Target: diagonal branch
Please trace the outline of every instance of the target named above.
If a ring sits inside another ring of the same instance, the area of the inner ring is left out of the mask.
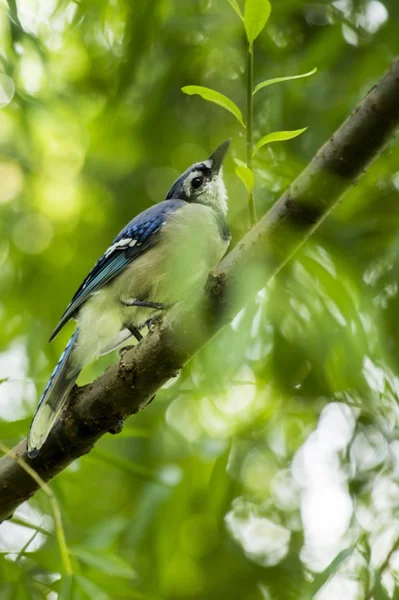
[[[322,148],[307,167],[273,207],[241,241],[210,276],[205,292],[195,306],[178,306],[168,314],[163,324],[90,385],[72,390],[69,405],[52,432],[39,456],[30,461],[26,454],[26,441],[21,442],[12,451],[33,467],[44,481],[49,481],[78,457],[90,451],[97,440],[108,431],[117,431],[121,421],[145,407],[156,391],[234,316],[241,307],[277,273],[336,205],[342,195],[381,151],[399,124],[399,59],[395,59],[390,69]],[[0,521],[10,516],[17,507],[37,491],[39,485],[13,458],[6,456],[0,460]]]

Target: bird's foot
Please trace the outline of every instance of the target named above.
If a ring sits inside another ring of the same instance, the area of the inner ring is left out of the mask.
[[[164,303],[147,301],[143,300],[133,299],[131,300],[121,301],[121,303],[125,306],[131,307],[134,306],[147,308],[164,311],[168,309],[169,307],[170,306]]]
[[[126,326],[127,328],[135,338],[139,343],[143,338],[143,337],[138,328],[131,324]]]
[[[123,346],[119,351],[119,355],[121,359],[126,353],[127,352],[135,347],[134,345]]]
[[[162,324],[163,320],[163,313],[156,315],[150,319],[146,321],[144,325],[147,326],[149,332],[152,332],[158,327]]]

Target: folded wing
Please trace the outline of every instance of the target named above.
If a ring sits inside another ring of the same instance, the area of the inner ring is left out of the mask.
[[[49,340],[53,340],[67,322],[71,319],[79,308],[90,296],[117,276],[133,261],[156,243],[158,233],[164,224],[168,214],[175,211],[184,206],[185,202],[178,200],[167,200],[148,209],[133,219],[120,233],[115,239],[113,243],[96,264],[85,279],[75,294]]]

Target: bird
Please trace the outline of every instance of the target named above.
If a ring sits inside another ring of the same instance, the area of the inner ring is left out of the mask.
[[[82,368],[89,362],[126,344],[128,340],[135,338],[139,343],[143,336],[142,332],[157,316],[205,285],[207,276],[225,254],[231,238],[227,222],[227,195],[223,177],[223,165],[231,140],[227,139],[207,159],[193,164],[174,182],[164,200],[150,207],[132,219],[120,232],[83,281],[62,316],[50,339],[51,342],[70,319],[76,320],[76,328],[50,377],[37,406],[28,434],[28,458],[36,458],[66,403],[69,394]]]

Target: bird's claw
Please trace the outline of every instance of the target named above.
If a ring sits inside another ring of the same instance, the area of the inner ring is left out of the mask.
[[[127,352],[135,347],[134,345],[123,346],[119,351],[119,355],[121,359],[126,353]]]
[[[163,321],[163,314],[158,314],[153,317],[147,321],[146,320],[146,325],[148,329],[149,332],[153,332],[156,328],[157,327],[161,325]]]

